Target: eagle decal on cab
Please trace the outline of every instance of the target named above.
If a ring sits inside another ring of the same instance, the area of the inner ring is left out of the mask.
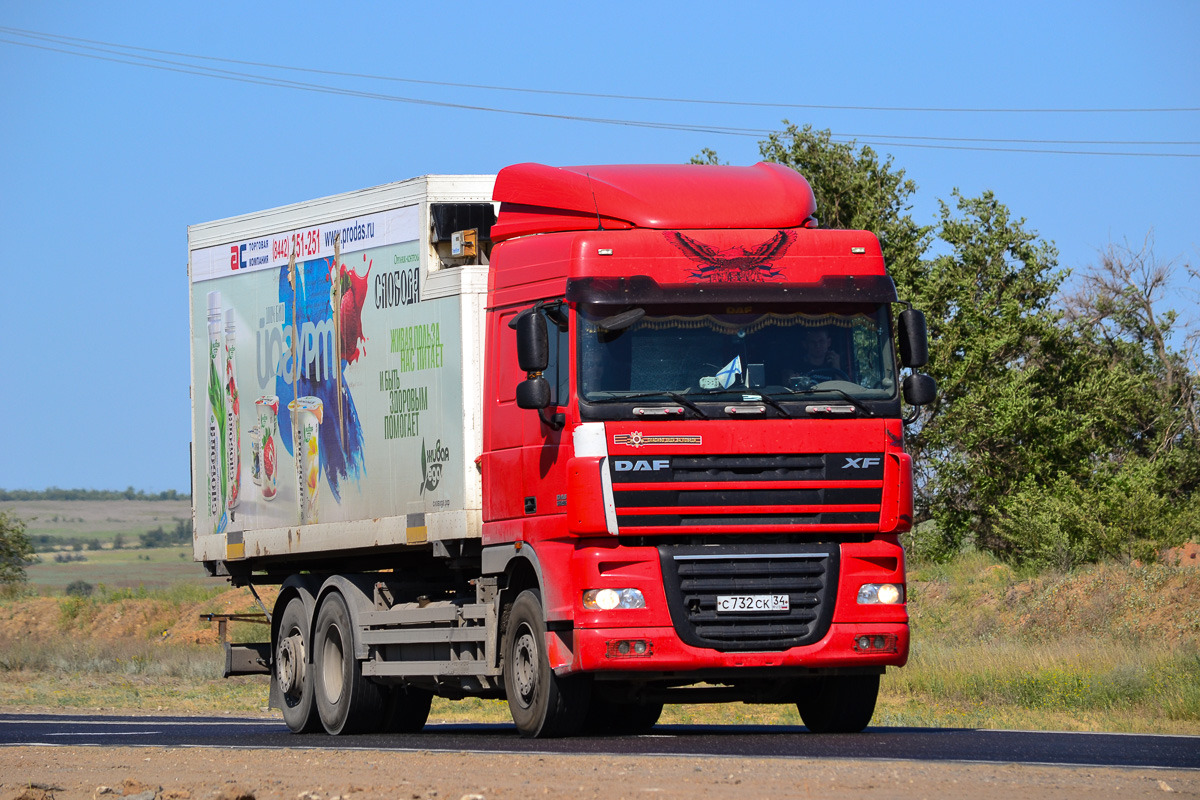
[[[773,263],[784,255],[796,240],[796,231],[780,230],[772,237],[759,245],[747,248],[738,246],[719,250],[677,231],[665,232],[666,239],[698,266],[689,275],[698,282],[719,283],[763,282],[783,277],[783,273],[774,267]]]

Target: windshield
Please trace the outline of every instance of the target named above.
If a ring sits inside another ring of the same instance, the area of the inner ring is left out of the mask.
[[[686,394],[692,397],[752,393],[786,401],[794,395],[849,395],[856,399],[887,399],[895,397],[896,379],[886,304],[844,304],[798,307],[761,305],[720,308],[683,304],[644,307],[645,315],[630,324],[626,307],[581,306],[579,332],[580,395],[586,402],[617,402],[629,398]],[[609,330],[600,323],[607,323],[621,329]]]

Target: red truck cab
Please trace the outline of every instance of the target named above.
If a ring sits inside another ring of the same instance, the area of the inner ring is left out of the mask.
[[[815,730],[860,730],[870,721],[883,669],[905,664],[909,649],[902,533],[913,525],[912,467],[903,449],[902,393],[912,406],[932,400],[933,381],[919,374],[901,380],[891,306],[899,300],[871,232],[819,229],[812,189],[801,175],[780,165],[551,167],[521,163],[498,173],[487,308],[482,451],[482,574],[503,576],[509,603],[502,622],[504,685],[517,725],[526,736],[570,733],[589,719],[591,729],[634,731],[653,725],[665,702],[743,701],[796,703],[807,726]],[[919,368],[925,362],[924,318],[910,309],[899,316],[900,363]]]

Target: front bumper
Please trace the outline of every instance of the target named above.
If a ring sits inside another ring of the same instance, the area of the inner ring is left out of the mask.
[[[561,675],[579,672],[689,673],[758,668],[793,668],[818,671],[866,667],[902,666],[907,662],[909,650],[909,629],[905,623],[834,623],[824,638],[812,645],[774,652],[724,652],[691,646],[681,641],[673,627],[577,628],[573,631],[570,662],[554,670]],[[622,655],[615,652],[615,642],[641,640],[649,643],[648,653],[642,656]],[[859,636],[886,637],[887,649],[858,651],[855,644]]]

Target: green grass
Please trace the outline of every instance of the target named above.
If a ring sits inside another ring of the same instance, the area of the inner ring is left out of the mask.
[[[229,680],[220,677],[224,663],[219,647],[170,644],[153,641],[98,642],[85,640],[71,640],[50,648],[29,643],[5,642],[0,652],[0,708],[27,707],[71,709],[145,709],[204,714],[249,714],[265,712],[269,687],[266,675]]]
[[[53,554],[41,553],[42,561],[25,568],[30,586],[41,592],[61,592],[72,582],[82,580],[95,585],[103,584],[109,587],[166,589],[177,584],[213,585],[213,579],[209,578],[201,566],[193,562],[191,547],[166,547],[162,548],[123,548],[119,550],[83,551],[79,554],[88,560],[58,563],[53,560]]]
[[[85,500],[37,500],[33,501],[0,501],[0,511],[14,511],[27,525],[27,531],[31,536],[44,535],[67,538],[76,537],[93,540],[110,545],[118,534],[128,543],[136,542],[139,535],[159,527],[171,530],[179,519],[190,520],[191,510],[189,501]]]

